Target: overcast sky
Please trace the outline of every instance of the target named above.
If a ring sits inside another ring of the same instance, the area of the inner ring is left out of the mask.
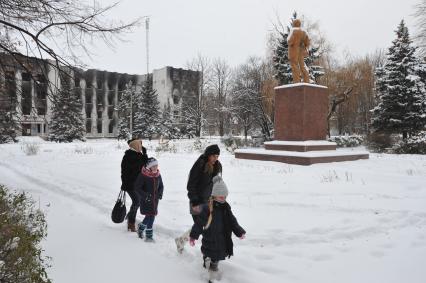
[[[110,16],[117,19],[128,21],[137,17],[146,15],[150,15],[150,71],[166,66],[185,67],[187,61],[200,53],[210,58],[222,57],[233,67],[244,62],[249,55],[265,56],[267,35],[272,29],[277,14],[286,24],[295,10],[313,21],[318,21],[322,31],[335,48],[336,56],[340,58],[345,51],[355,56],[368,54],[379,48],[388,48],[395,36],[394,31],[401,20],[405,20],[412,35],[415,31],[413,15],[415,6],[420,0],[332,0],[328,1],[308,0],[291,1],[287,0],[127,0],[123,0]],[[132,33],[125,36],[127,42],[118,43],[114,51],[99,47],[94,50],[97,55],[93,61],[87,61],[88,65],[98,69],[139,74],[146,73],[145,36],[145,27],[141,26]],[[100,1],[104,5],[113,1]]]

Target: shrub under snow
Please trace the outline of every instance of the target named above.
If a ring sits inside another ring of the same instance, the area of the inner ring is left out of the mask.
[[[23,143],[21,147],[22,151],[27,155],[37,155],[40,149],[40,145],[36,143]]]
[[[353,135],[349,136],[333,136],[328,139],[328,141],[336,143],[338,147],[354,147],[362,145],[362,144],[364,141],[364,137],[359,135]]]
[[[24,193],[10,193],[6,187],[0,185],[0,282],[5,283],[42,283],[51,282],[47,275],[46,270],[48,267],[47,258],[42,255],[42,249],[40,245],[41,240],[47,235],[47,225],[44,214],[39,210],[34,207],[34,202]]]
[[[400,154],[426,154],[426,131],[422,131],[424,132],[421,132],[416,135],[409,138],[405,141],[403,141],[397,144],[393,147],[393,152]]]

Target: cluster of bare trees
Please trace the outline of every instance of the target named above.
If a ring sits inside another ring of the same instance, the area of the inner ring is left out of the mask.
[[[272,101],[270,101],[275,84],[271,67],[266,60],[258,57],[251,57],[242,65],[232,68],[223,58],[210,59],[199,55],[188,63],[186,67],[202,72],[202,76],[200,82],[199,100],[192,111],[181,111],[184,113],[198,113],[197,123],[204,134],[214,135],[243,134],[246,136],[254,134],[262,134],[270,138],[272,127]]]
[[[379,51],[374,54],[356,58],[348,56],[343,63],[326,65],[324,77],[321,82],[329,88],[330,96],[329,127],[332,135],[353,134],[360,134],[365,135],[370,133],[370,122],[371,114],[370,110],[375,106],[375,70],[383,64],[384,58],[384,53]]]

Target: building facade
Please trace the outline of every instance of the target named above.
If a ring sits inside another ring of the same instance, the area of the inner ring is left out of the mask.
[[[153,88],[157,91],[162,111],[165,107],[169,107],[176,123],[179,123],[185,113],[182,113],[185,109],[184,105],[189,104],[196,104],[199,97],[201,77],[201,72],[189,70],[173,68],[173,67],[169,66],[153,71]]]
[[[20,65],[8,55],[0,54],[0,86],[0,112],[7,107],[7,97],[15,96],[17,101],[17,110],[23,131],[17,135],[37,135],[46,136],[49,132],[49,123],[51,118],[52,104],[51,99],[61,87],[61,81],[58,69],[53,62],[30,57],[26,57],[24,66]],[[59,68],[70,75],[71,85],[81,98],[82,104],[82,116],[85,122],[86,137],[117,137],[118,115],[118,104],[122,93],[130,81],[138,93],[148,76],[104,71],[94,69],[84,70],[76,69],[70,70],[64,67]],[[160,103],[160,110],[169,107],[176,117],[180,116],[181,107],[182,103],[190,99],[194,100],[198,99],[199,91],[200,72],[175,68],[167,66],[152,72],[153,87],[157,92]]]

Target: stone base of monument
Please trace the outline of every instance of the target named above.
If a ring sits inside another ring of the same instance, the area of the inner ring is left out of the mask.
[[[351,161],[369,158],[369,153],[364,151],[344,151],[336,150],[336,144],[331,142],[323,141],[303,141],[299,142],[287,141],[273,141],[264,143],[265,148],[253,149],[239,149],[235,151],[235,157],[241,159],[247,159],[267,161],[272,161],[302,165],[311,165],[317,163],[323,163],[347,161]]]
[[[264,142],[264,149],[240,149],[235,151],[235,158],[274,161],[283,162],[292,164],[309,165],[317,163],[323,163],[345,161],[350,161],[369,158],[368,152],[361,151],[357,152],[352,151],[348,152],[336,150],[337,144],[326,141],[327,131],[328,88],[324,86],[304,83],[298,83],[275,87],[275,140],[270,142]]]

